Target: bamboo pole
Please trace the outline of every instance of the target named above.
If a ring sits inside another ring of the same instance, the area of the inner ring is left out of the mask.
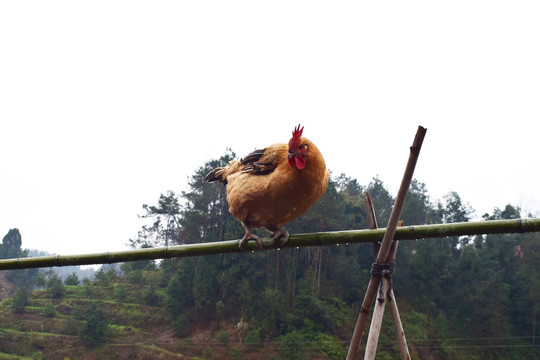
[[[387,226],[376,261],[378,263],[383,263],[388,262],[388,256],[401,214],[408,192],[419,154],[427,129],[419,126],[414,140],[410,150],[410,154],[398,193]]]
[[[410,355],[405,335],[398,308],[396,298],[394,294],[393,289],[390,290],[390,295],[393,301],[389,302],[389,311],[391,315],[394,329],[394,333],[398,343],[402,360],[410,360]],[[392,245],[390,252],[389,257],[393,262],[397,253],[397,248],[399,244],[399,240],[395,240]],[[402,226],[402,222],[401,220],[399,226]]]
[[[218,255],[229,253],[235,253],[258,250],[257,242],[251,241],[244,245],[244,250],[237,248],[239,240],[229,240],[217,242],[180,245],[158,248],[151,248],[111,252],[71,255],[59,255],[39,257],[4,259],[0,260],[0,270],[83,265],[98,264],[195,256]],[[396,240],[415,240],[429,238],[443,238],[453,236],[457,236],[508,233],[540,232],[540,218],[532,218],[528,219],[498,220],[444,224],[425,225],[401,227],[397,229],[394,238]],[[313,233],[290,235],[289,240],[284,248],[336,245],[343,244],[371,243],[383,239],[385,228],[373,230],[368,229]],[[272,238],[262,238],[263,250],[272,250],[281,247],[274,243]]]
[[[396,339],[399,347],[402,360],[410,360],[410,355],[409,353],[405,335],[400,317],[396,299],[392,289],[391,290],[391,297],[394,301],[389,302],[389,310],[391,315]],[[364,193],[365,204],[369,227],[371,229],[377,229],[378,227],[373,204],[370,196],[368,192]],[[353,337],[351,340],[351,347],[358,348],[362,340],[364,323],[362,326],[362,332],[355,333],[358,338]],[[395,259],[397,248],[399,241],[395,240],[392,244],[389,254],[389,259]],[[378,253],[380,248],[379,242],[374,242],[373,246],[375,257]],[[363,322],[367,321],[367,316],[363,317],[359,317],[358,321]],[[398,227],[402,227],[402,221],[400,221]],[[383,284],[383,286],[387,286],[389,284]]]
[[[393,300],[389,304],[389,309],[391,316],[394,329],[394,333],[398,343],[402,360],[410,360],[410,356],[405,335],[398,308],[396,299],[393,290],[391,290],[390,295]]]
[[[410,149],[409,157],[391,215],[377,256],[376,263],[380,264],[393,262],[398,244],[393,242],[401,214],[408,192],[423,141],[427,130],[423,127],[419,126],[412,145]],[[353,339],[361,338],[367,321],[367,316],[374,300],[376,287],[381,280],[383,287],[389,288],[388,281],[379,275],[372,274],[370,280],[362,306],[362,310],[357,321],[347,356],[347,360],[352,360],[357,358],[359,341],[357,344]],[[384,314],[385,305],[387,301],[387,295],[385,289],[383,302],[375,304],[374,312],[372,317],[368,340],[365,352],[365,359],[370,360],[374,359],[375,357],[381,325]]]

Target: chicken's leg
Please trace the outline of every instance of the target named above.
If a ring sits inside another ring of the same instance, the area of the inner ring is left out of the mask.
[[[248,224],[244,222],[241,222],[245,230],[245,234],[238,244],[238,248],[241,248],[244,243],[251,239],[257,241],[260,250],[261,248],[262,250],[262,244],[261,240],[257,235],[253,234]]]
[[[276,226],[270,226],[266,228],[271,232],[271,235],[269,235],[273,237],[274,244],[280,237],[284,237],[280,245],[281,246],[285,245],[287,242],[289,238],[289,233],[286,231],[281,229]]]

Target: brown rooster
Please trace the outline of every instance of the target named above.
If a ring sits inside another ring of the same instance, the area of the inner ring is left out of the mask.
[[[218,180],[226,186],[229,209],[232,215],[240,220],[245,230],[245,234],[239,244],[239,248],[250,239],[257,241],[259,248],[263,247],[259,237],[252,233],[252,228],[264,227],[272,233],[274,242],[283,236],[282,246],[288,241],[289,236],[288,232],[281,229],[284,224],[300,216],[312,206],[324,193],[327,187],[329,179],[329,172],[326,168],[325,162],[321,153],[311,141],[302,136],[303,130],[300,125],[294,129],[288,144],[282,143],[275,144],[261,150],[256,150],[243,159],[231,161],[227,166],[214,169],[206,177],[206,182],[212,182]]]

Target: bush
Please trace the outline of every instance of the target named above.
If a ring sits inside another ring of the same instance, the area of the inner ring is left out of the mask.
[[[125,277],[126,279],[130,284],[142,284],[144,281],[144,277],[142,272],[140,269],[129,272]]]
[[[309,350],[306,342],[307,340],[305,336],[301,332],[294,330],[285,335],[278,337],[278,360],[308,360],[309,356]]]
[[[64,281],[64,284],[68,286],[78,286],[80,283],[79,279],[76,273],[73,273],[67,277]]]
[[[43,315],[47,317],[51,318],[55,317],[56,313],[56,309],[54,305],[50,304],[49,304],[44,308],[43,313]]]
[[[13,313],[18,314],[23,313],[25,308],[27,304],[27,292],[26,288],[21,288],[17,290],[17,292],[13,295],[11,306]]]
[[[177,315],[177,319],[172,322],[172,329],[176,336],[180,337],[184,337],[188,335],[189,333],[189,320],[187,316],[183,314]]]
[[[58,299],[64,296],[66,292],[66,289],[61,279],[55,276],[50,278],[47,282],[47,288],[52,298]]]
[[[230,338],[228,332],[226,331],[220,331],[217,336],[217,340],[224,344],[228,344],[230,342]]]
[[[116,270],[112,267],[106,272],[105,273],[104,266],[103,264],[102,266],[94,275],[95,280],[99,285],[104,286],[109,286],[111,282],[117,275]]]
[[[89,306],[86,312],[85,320],[80,330],[79,335],[84,342],[89,345],[93,345],[99,342],[105,337],[108,326],[108,321],[105,313],[102,306],[96,301],[89,304]]]
[[[260,330],[258,327],[257,329],[249,330],[246,334],[244,338],[244,340],[245,344],[249,347],[259,347],[261,344],[261,339]]]
[[[120,302],[125,302],[127,298],[128,293],[125,287],[121,285],[118,285],[114,287],[114,298]]]
[[[151,306],[158,306],[160,298],[159,297],[156,293],[156,287],[152,284],[147,286],[146,286],[142,292],[142,298],[145,304]]]
[[[203,352],[203,357],[206,359],[211,359],[213,356],[213,352],[211,348],[205,348]]]
[[[333,360],[340,360],[346,357],[345,350],[342,343],[337,337],[322,333],[318,333],[315,339],[322,355]]]
[[[229,355],[232,360],[242,360],[243,356],[242,351],[238,348],[234,347],[229,351]]]

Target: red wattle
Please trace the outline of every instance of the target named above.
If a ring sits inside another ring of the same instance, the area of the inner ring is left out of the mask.
[[[295,161],[296,167],[300,170],[304,168],[306,164],[306,162],[304,158],[298,155],[294,157]]]

